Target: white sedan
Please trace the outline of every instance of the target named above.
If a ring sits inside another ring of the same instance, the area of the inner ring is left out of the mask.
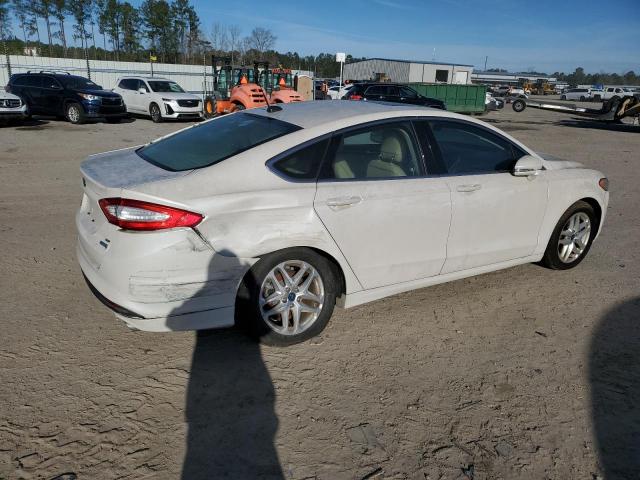
[[[575,162],[558,160],[536,153],[502,131],[475,119],[435,109],[364,102],[303,102],[240,112],[207,121],[142,146],[90,156],[81,166],[84,194],[77,216],[79,263],[92,291],[130,327],[150,331],[200,329],[240,325],[264,342],[283,346],[307,339],[325,329],[335,305],[347,308],[402,292],[539,260],[552,269],[572,269],[584,259],[602,226],[608,203],[608,180],[600,173]]]

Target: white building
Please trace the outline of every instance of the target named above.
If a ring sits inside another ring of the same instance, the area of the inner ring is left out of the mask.
[[[345,64],[343,78],[350,80],[362,80],[387,81],[401,83],[432,83],[455,84],[471,84],[471,74],[474,66],[470,65],[436,62],[376,58],[372,58],[366,60]]]
[[[471,80],[475,83],[489,85],[520,85],[522,78],[535,84],[537,80],[545,80],[553,84],[557,82],[557,78],[551,76],[545,75],[527,73],[523,72],[519,73],[499,72],[485,72],[479,71],[471,73]]]

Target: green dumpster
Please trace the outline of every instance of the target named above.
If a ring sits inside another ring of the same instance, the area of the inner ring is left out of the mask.
[[[416,83],[407,84],[421,95],[445,101],[448,112],[449,111],[460,113],[483,113],[485,110],[486,86],[480,85],[431,84]]]

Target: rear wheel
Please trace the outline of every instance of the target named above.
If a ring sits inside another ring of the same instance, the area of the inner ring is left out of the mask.
[[[159,123],[163,120],[160,108],[156,103],[152,103],[149,109],[151,118],[154,123]]]
[[[580,96],[580,101],[585,101],[586,99],[586,97],[584,96]]]
[[[66,118],[73,124],[79,124],[83,123],[85,118],[84,111],[81,105],[77,103],[73,102],[67,105],[66,110]]]
[[[566,98],[567,100],[566,95],[561,95],[561,99],[560,97],[561,100],[566,100]]]
[[[207,96],[204,101],[204,116],[207,118],[212,118],[216,113],[217,108],[216,107],[216,102],[214,98],[210,96]]]
[[[564,270],[576,267],[586,256],[591,246],[593,238],[596,233],[596,216],[592,206],[583,201],[579,201],[570,207],[561,217],[552,234],[542,261],[543,265],[551,269]]]
[[[239,103],[235,103],[236,109],[238,111],[245,110],[246,108],[243,104]]]
[[[335,275],[332,264],[325,258],[311,250],[300,248],[291,248],[265,256],[247,273],[239,290],[236,303],[236,322],[252,336],[259,339],[263,343],[276,346],[286,346],[302,342],[320,333],[328,323],[333,311],[337,294]]]

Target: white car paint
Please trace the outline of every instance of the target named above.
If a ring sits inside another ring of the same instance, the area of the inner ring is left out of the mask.
[[[590,90],[585,88],[573,88],[566,91],[561,95],[561,99],[566,100],[575,100],[573,101],[579,100],[586,101],[590,100],[592,95]]]
[[[332,100],[342,99],[353,87],[351,83],[350,85],[344,85],[341,87],[337,86],[330,87],[327,92],[327,93]]]
[[[154,92],[151,82],[169,82],[176,85],[176,82],[160,77],[148,77],[126,76],[118,78],[116,85],[113,91],[121,95],[127,107],[128,112],[143,115],[149,116],[151,105],[154,103],[159,106],[162,117],[167,119],[188,118],[201,118],[203,115],[203,106],[200,96],[185,92]],[[138,82],[138,88],[126,88],[126,83],[122,81],[134,81]],[[185,101],[193,103],[193,106],[184,106],[179,104]]]
[[[79,235],[77,253],[82,272],[103,298],[137,314],[138,318],[115,313],[130,326],[147,331],[187,330],[233,326],[237,290],[246,272],[265,254],[291,247],[315,248],[335,260],[344,275],[345,292],[337,301],[338,306],[350,307],[405,291],[542,259],[555,224],[571,204],[586,197],[597,203],[601,214],[601,230],[610,194],[597,186],[602,174],[574,162],[562,162],[542,157],[502,131],[475,119],[439,110],[408,106],[392,106],[366,102],[306,102],[286,105],[274,113],[261,109],[232,114],[270,116],[303,128],[255,147],[209,167],[180,172],[167,171],[146,162],[135,153],[135,148],[93,155],[80,166],[85,184],[83,201],[76,218]],[[355,125],[397,118],[435,118],[453,119],[489,129],[518,146],[544,168],[525,178],[507,173],[351,181],[300,182],[288,180],[273,172],[266,162],[294,146]],[[203,214],[206,218],[196,227],[147,232],[128,232],[108,223],[96,202],[106,197],[120,197],[158,203]],[[221,119],[213,119],[190,128],[200,128]]]
[[[26,118],[28,113],[27,110],[27,105],[16,95],[0,90],[0,124],[12,120],[22,120]]]

